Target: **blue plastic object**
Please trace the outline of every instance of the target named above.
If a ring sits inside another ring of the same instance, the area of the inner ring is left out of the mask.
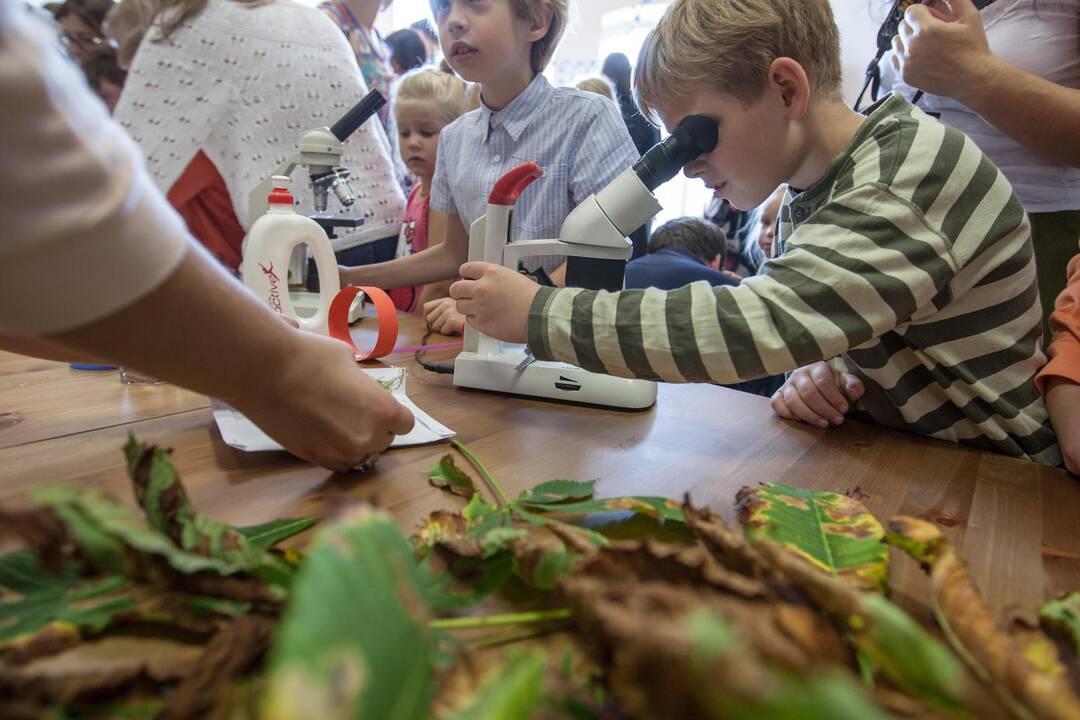
[[[92,371],[96,372],[117,370],[117,366],[86,363],[76,363],[74,362],[69,364],[72,369],[86,371]]]

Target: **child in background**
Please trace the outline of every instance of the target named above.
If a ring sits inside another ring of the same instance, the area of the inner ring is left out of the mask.
[[[1050,416],[1061,446],[1066,466],[1072,473],[1080,475],[1080,254],[1076,254],[1068,265],[1067,286],[1056,300],[1055,309],[1050,318],[1050,325],[1054,335],[1047,351],[1050,360],[1037,377],[1036,382],[1040,391],[1044,394]]]
[[[387,44],[391,47],[392,53],[390,59],[391,66],[396,75],[400,77],[412,70],[424,66],[428,61],[429,57],[426,47],[418,34],[411,29],[403,29],[390,34],[386,39]]]
[[[600,77],[588,77],[576,82],[575,87],[580,90],[597,94],[607,98],[615,103],[615,97],[614,90],[610,82],[604,78]]]
[[[757,273],[768,259],[773,256],[773,248],[779,216],[779,212],[787,189],[787,185],[782,185],[777,188],[752,216],[753,226],[747,234],[741,250],[741,254],[750,271],[746,276],[753,275]]]
[[[404,257],[429,248],[429,208],[431,185],[435,170],[439,136],[444,127],[468,110],[466,83],[457,77],[432,68],[414,70],[401,78],[396,89],[393,108],[400,154],[410,172],[419,180],[408,196],[405,219],[400,236],[396,257]],[[397,308],[412,313],[425,302],[425,286],[419,285],[392,289],[390,294]],[[442,234],[436,233],[438,243],[442,241]]]
[[[702,281],[674,291],[626,290],[619,293],[536,287],[515,273],[488,263],[467,263],[450,291],[469,324],[491,337],[527,343],[536,359],[564,361],[592,371],[669,381],[729,383],[793,370],[815,361],[840,356],[866,387],[857,409],[881,425],[1056,465],[1062,455],[1034,379],[1045,358],[1039,347],[1040,308],[1030,230],[1023,207],[1004,176],[965,135],[936,121],[896,95],[885,99],[862,116],[848,109],[840,94],[839,36],[828,0],[675,0],[644,43],[635,79],[644,110],[657,113],[670,130],[694,113],[714,119],[720,127],[717,148],[686,165],[686,176],[701,178],[740,208],[756,207],[784,181],[791,186],[781,211],[778,251],[759,274],[734,287],[711,287]]]
[[[606,99],[571,88],[553,88],[541,73],[553,55],[567,20],[569,0],[432,0],[431,5],[438,25],[443,52],[450,65],[464,80],[480,84],[482,106],[443,129],[436,171],[432,184],[429,237],[435,240],[435,226],[444,222],[446,240],[412,256],[374,265],[342,269],[342,283],[394,287],[454,279],[468,256],[468,227],[487,211],[487,198],[494,183],[509,170],[529,160],[538,163],[546,173],[523,193],[515,206],[513,240],[557,238],[563,221],[575,206],[604,187],[639,158],[615,105]],[[528,270],[543,269],[558,283],[563,257],[526,259]],[[448,301],[425,309],[425,316],[434,328],[430,312],[449,311],[445,326],[461,328],[463,321]]]
[[[664,290],[673,290],[702,279],[713,285],[734,285],[739,282],[733,275],[722,271],[726,254],[726,237],[724,231],[714,223],[700,218],[684,217],[669,221],[655,230],[650,238],[648,255],[634,260],[627,264],[625,279],[625,288],[643,288],[652,287]]]
[[[100,48],[90,52],[83,61],[81,66],[90,88],[102,99],[111,114],[119,101],[126,78],[127,72],[119,65],[116,53],[112,48]]]

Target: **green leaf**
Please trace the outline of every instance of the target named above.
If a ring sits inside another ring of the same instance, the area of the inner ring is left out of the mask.
[[[542,651],[533,651],[512,659],[495,678],[484,684],[472,702],[452,715],[452,720],[527,720],[532,717],[538,705],[542,688],[546,659]]]
[[[251,546],[260,549],[267,549],[284,540],[299,534],[313,525],[318,521],[316,517],[306,517],[274,520],[260,525],[233,528],[243,535]]]
[[[519,564],[518,574],[531,585],[541,590],[549,591],[555,588],[561,578],[569,574],[570,570],[578,555],[563,548],[558,550],[553,550],[542,555],[531,571],[531,575],[526,576]]]
[[[1038,614],[1042,622],[1052,630],[1069,638],[1074,653],[1080,654],[1080,593],[1072,593],[1059,599],[1045,604],[1039,609]]]
[[[575,500],[586,500],[593,497],[596,480],[584,482],[565,480],[552,480],[538,485],[521,493],[515,502],[530,505],[550,505]]]
[[[428,626],[429,612],[422,595],[422,577],[408,542],[388,515],[362,507],[319,533],[297,576],[271,657],[269,692],[263,707],[263,718],[378,718],[382,720],[423,720],[428,717],[435,686],[431,663],[434,642]]]
[[[751,541],[770,540],[801,557],[824,572],[861,589],[882,592],[887,590],[888,550],[884,543],[884,528],[860,501],[842,494],[798,488],[780,484],[772,484],[754,488],[743,488],[737,496],[741,520]]]
[[[863,615],[850,619],[850,629],[857,648],[864,653],[890,678],[909,693],[938,707],[952,711],[963,711],[962,692],[962,668],[958,659],[941,643],[925,631],[905,612],[882,596],[869,593],[862,596]]]
[[[514,573],[514,560],[509,552],[503,552],[487,558],[457,558],[452,560],[449,571],[434,572],[431,567],[431,556],[424,559],[420,564],[423,593],[432,612],[437,614],[471,607],[502,588]],[[458,577],[467,578],[467,582],[458,581]]]
[[[169,457],[169,452],[158,447],[140,444],[130,434],[124,451],[136,500],[145,513],[151,527],[168,537],[184,551],[219,559],[245,569],[274,563],[262,548],[252,546],[245,535],[228,525],[195,511],[189,500],[185,489]]]
[[[160,557],[174,569],[185,574],[206,571],[227,575],[252,568],[262,562],[266,554],[261,552],[253,557],[246,553],[228,558],[208,557],[181,549],[168,537],[158,530],[146,527],[134,511],[109,500],[97,490],[70,485],[46,485],[32,488],[28,493],[34,501],[52,508],[68,526],[77,544],[94,566],[104,571],[119,574],[128,574],[130,555],[150,555]]]
[[[669,499],[660,497],[621,497],[618,498],[601,499],[562,503],[554,505],[534,504],[526,502],[520,503],[533,511],[560,515],[622,512],[627,511],[667,521],[685,523],[685,517],[679,504]]]
[[[500,509],[485,501],[480,495],[475,494],[462,512],[467,524],[467,533],[469,537],[478,538],[497,528],[511,526],[510,509]]]
[[[501,551],[508,549],[515,539],[522,537],[526,535],[525,531],[510,527],[498,527],[488,531],[478,538],[485,557],[490,557]]]
[[[472,478],[456,466],[452,455],[446,453],[439,462],[429,468],[429,480],[434,486],[466,498],[472,498],[476,493],[476,487]]]
[[[111,576],[90,580],[80,580],[78,563],[67,560],[60,575],[50,575],[41,566],[37,554],[30,550],[20,550],[0,557],[0,586],[9,592],[0,603],[0,648],[35,635],[54,623],[61,623],[69,627],[96,632],[103,630],[115,617],[136,609],[136,600],[128,591],[130,587],[125,577]]]

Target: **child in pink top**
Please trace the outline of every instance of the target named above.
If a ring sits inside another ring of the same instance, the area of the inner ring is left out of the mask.
[[[401,156],[406,166],[419,180],[408,197],[405,220],[400,233],[397,256],[402,257],[426,249],[429,244],[428,221],[431,183],[435,170],[439,135],[443,128],[468,110],[466,83],[456,76],[430,68],[421,68],[402,77],[396,88],[393,108]],[[446,296],[446,283],[396,288],[389,291],[398,310],[416,312],[427,301]],[[436,229],[430,236],[436,243],[441,241],[443,234]]]

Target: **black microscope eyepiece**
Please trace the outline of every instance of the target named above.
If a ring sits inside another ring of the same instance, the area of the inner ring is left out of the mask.
[[[672,133],[663,141],[647,151],[632,168],[647,188],[652,191],[675,176],[685,165],[700,156],[713,151],[718,143],[718,127],[715,121],[700,115],[691,115],[683,119]]]

